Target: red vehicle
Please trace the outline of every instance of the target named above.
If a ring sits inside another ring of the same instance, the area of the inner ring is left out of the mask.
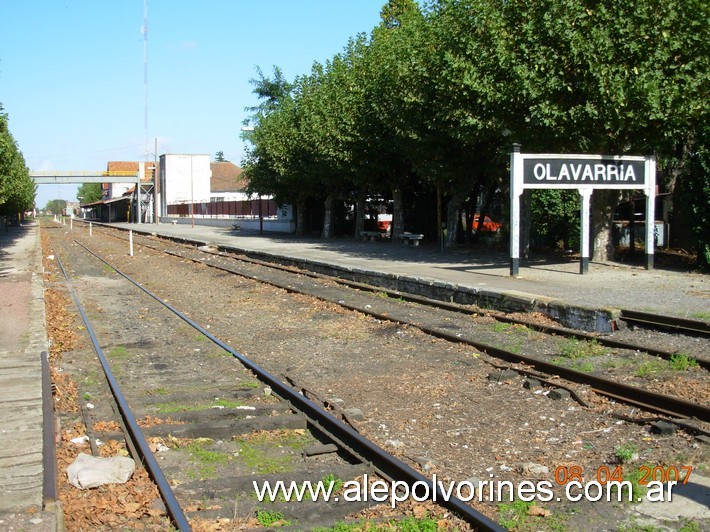
[[[483,222],[481,229],[481,232],[499,232],[501,228],[501,223],[492,220],[489,216],[485,216]],[[478,228],[480,213],[475,213],[472,228],[474,232],[479,229]]]

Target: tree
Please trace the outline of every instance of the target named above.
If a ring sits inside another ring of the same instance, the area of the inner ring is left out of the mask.
[[[65,211],[67,205],[67,201],[62,199],[55,199],[47,202],[45,209],[48,213],[59,214],[63,214]]]
[[[103,191],[100,183],[83,183],[77,191],[77,198],[82,205],[93,203],[99,201],[103,198]]]
[[[217,151],[215,157],[215,162],[229,162],[224,158],[224,154],[223,151]]]
[[[30,177],[22,154],[19,150],[15,141],[9,130],[8,119],[0,103],[0,215],[17,215],[33,208],[36,190],[36,186]]]
[[[705,1],[589,0],[433,0],[422,10],[414,0],[389,0],[381,12],[382,22],[369,35],[352,38],[343,52],[289,83],[277,67],[270,78],[257,69],[258,78],[252,81],[260,101],[249,121],[254,127],[248,138],[253,144],[243,165],[253,191],[276,194],[280,201],[296,204],[300,229],[305,205],[325,201],[323,237],[333,234],[329,216],[337,200],[358,204],[356,230],[362,227],[365,196],[391,197],[394,205],[392,233],[403,231],[405,223],[422,225],[437,191],[437,205],[447,204],[448,245],[454,243],[463,210],[471,210],[482,196],[484,209],[494,195],[506,192],[509,143],[521,143],[526,152],[626,154],[656,154],[659,160],[659,183],[670,192],[688,169],[710,105],[708,85],[710,4]],[[610,256],[611,215],[619,192],[595,191],[593,202],[594,257],[598,259]],[[567,227],[550,225],[550,240],[569,239],[573,235],[553,234]],[[568,216],[571,200],[558,194],[556,205]]]

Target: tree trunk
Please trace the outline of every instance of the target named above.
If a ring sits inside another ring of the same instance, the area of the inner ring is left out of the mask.
[[[364,231],[365,223],[366,190],[360,190],[357,195],[356,204],[356,215],[354,237],[356,239],[360,238],[360,234]]]
[[[296,204],[296,236],[304,236],[305,232],[305,202],[299,200]]]
[[[530,234],[532,223],[532,196],[533,190],[528,189],[523,191],[520,198],[520,244],[519,253],[521,258],[528,259],[530,258]]]
[[[334,212],[335,203],[337,198],[337,194],[330,192],[326,197],[324,204],[324,220],[321,238],[324,239],[329,239],[333,237],[334,231]]]
[[[591,260],[598,261],[614,260],[615,254],[612,237],[612,218],[614,211],[620,200],[621,195],[619,190],[595,190],[591,199],[591,228],[592,234],[591,243],[592,247]]]
[[[447,211],[446,215],[447,221],[447,233],[445,243],[446,248],[451,247],[456,243],[457,239],[461,209],[466,197],[466,192],[456,192],[451,198],[447,204]]]
[[[397,235],[398,235],[404,232],[404,196],[401,188],[392,186],[393,210],[391,229],[392,241],[397,242]]]

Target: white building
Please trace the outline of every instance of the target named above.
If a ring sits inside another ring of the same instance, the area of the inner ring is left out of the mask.
[[[167,205],[206,203],[210,202],[210,185],[211,179],[210,156],[205,154],[165,154],[160,156],[159,170],[160,174],[160,191],[161,213],[167,213]]]

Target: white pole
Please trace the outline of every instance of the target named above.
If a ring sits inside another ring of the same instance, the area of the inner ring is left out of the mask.
[[[133,234],[132,230],[129,230],[129,255],[132,257],[134,253],[133,252]]]
[[[520,221],[520,199],[523,189],[523,162],[519,144],[514,144],[510,156],[510,173],[511,171],[510,183],[510,276],[518,277],[519,273]]]
[[[70,230],[73,230],[73,215],[70,219]]]
[[[591,196],[594,189],[588,188],[578,190],[582,197],[580,235],[581,249],[580,274],[584,274],[588,273],[590,248],[590,212]]]
[[[89,228],[89,235],[91,238],[92,234],[92,224],[90,221]]]
[[[655,196],[656,174],[656,160],[654,155],[646,159],[645,166],[647,181],[645,193],[646,193],[646,219],[645,252],[646,260],[645,269],[650,270],[654,269],[655,223]]]

